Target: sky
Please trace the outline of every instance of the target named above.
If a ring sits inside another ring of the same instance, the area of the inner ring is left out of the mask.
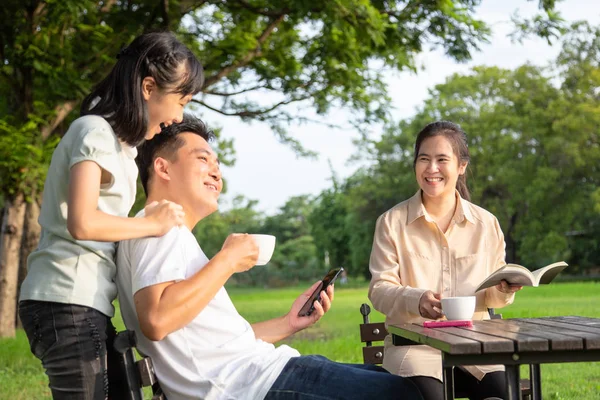
[[[350,113],[341,108],[328,114],[324,120],[344,128],[337,129],[314,123],[291,126],[288,131],[308,149],[318,152],[318,159],[299,158],[288,146],[280,143],[267,125],[260,123],[246,123],[234,117],[226,117],[210,111],[202,111],[202,116],[209,126],[222,128],[222,137],[233,138],[237,161],[233,167],[222,167],[223,177],[227,180],[228,192],[222,196],[221,209],[226,211],[235,195],[241,194],[250,199],[258,200],[257,209],[271,215],[276,213],[290,197],[305,194],[315,195],[332,186],[331,166],[340,179],[350,176],[357,169],[357,165],[348,163],[349,158],[360,150],[351,142],[359,137],[359,133],[349,127]],[[490,25],[492,29],[492,36],[489,43],[481,45],[481,51],[473,54],[471,62],[460,64],[444,55],[442,51],[428,51],[419,55],[417,59],[422,68],[418,73],[406,72],[391,74],[386,78],[393,107],[393,119],[398,120],[411,117],[427,97],[429,89],[440,83],[453,73],[464,73],[479,65],[495,66],[512,69],[527,63],[543,66],[556,57],[560,49],[560,45],[549,46],[544,39],[532,37],[521,43],[513,43],[507,35],[514,30],[509,17],[516,12],[523,18],[538,13],[538,1],[512,0],[484,0],[475,15]],[[586,20],[595,25],[600,24],[600,0],[565,0],[557,3],[557,9],[566,21]]]

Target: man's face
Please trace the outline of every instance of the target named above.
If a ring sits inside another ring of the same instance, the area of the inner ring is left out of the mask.
[[[197,214],[202,218],[218,210],[218,198],[222,189],[222,181],[218,158],[212,148],[201,136],[191,133],[183,133],[179,136],[185,141],[185,145],[178,149],[176,160],[170,164],[170,178],[169,189],[175,201],[183,206],[186,213],[193,212]]]

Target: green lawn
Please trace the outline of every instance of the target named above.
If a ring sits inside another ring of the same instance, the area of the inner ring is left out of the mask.
[[[303,354],[322,354],[336,361],[349,362],[361,362],[361,351],[359,342],[358,325],[361,320],[359,309],[360,304],[367,301],[367,287],[345,288],[338,284],[333,308],[318,324],[288,339],[286,343],[296,348]],[[544,287],[523,289],[517,296],[515,304],[502,310],[503,318],[572,315],[600,317],[600,283],[555,283]],[[0,399],[50,399],[45,376],[38,361],[30,354],[24,333],[20,331],[15,339],[0,339]],[[544,364],[542,370],[544,399],[600,399],[600,363]],[[229,291],[240,313],[251,322],[258,321],[281,315],[287,311],[295,298],[304,288],[282,289],[233,289]],[[382,316],[373,312],[372,321],[384,320]],[[123,328],[118,316],[114,321],[118,328]],[[522,375],[527,376],[527,369],[523,366]]]

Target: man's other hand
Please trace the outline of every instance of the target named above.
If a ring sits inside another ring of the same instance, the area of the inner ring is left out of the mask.
[[[329,285],[326,291],[321,291],[320,296],[322,302],[314,301],[314,311],[308,316],[299,317],[298,314],[300,310],[322,281],[319,280],[297,298],[294,302],[289,313],[286,316],[291,329],[296,332],[306,328],[317,322],[331,307],[334,297],[334,285]]]

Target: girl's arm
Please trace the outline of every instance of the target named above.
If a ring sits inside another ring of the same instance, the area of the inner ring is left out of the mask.
[[[153,207],[144,218],[132,218],[116,216],[97,210],[102,174],[101,166],[92,161],[83,161],[74,165],[70,171],[68,204],[67,227],[70,234],[77,240],[87,240],[112,242],[148,236],[161,236],[170,230],[173,226],[183,224],[184,213],[182,207],[172,202],[164,201]]]

